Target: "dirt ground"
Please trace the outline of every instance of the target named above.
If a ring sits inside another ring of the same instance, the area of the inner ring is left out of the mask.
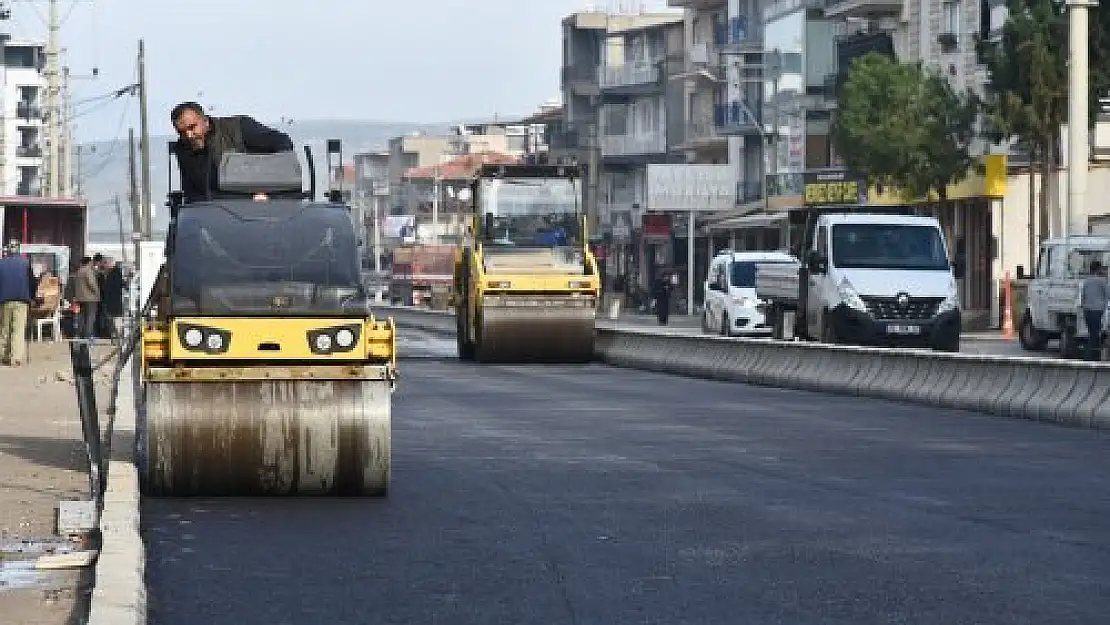
[[[67,342],[30,343],[29,360],[20,367],[0,366],[0,616],[0,622],[24,625],[68,625],[84,622],[92,580],[92,567],[57,571],[34,571],[35,545],[66,539],[56,535],[56,511],[59,500],[89,500],[88,468]],[[96,372],[98,412],[103,416],[108,400],[111,362]],[[107,346],[93,346],[94,363],[111,353]]]

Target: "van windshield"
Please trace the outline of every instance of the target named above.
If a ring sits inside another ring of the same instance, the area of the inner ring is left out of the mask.
[[[883,224],[837,224],[832,226],[831,239],[832,263],[839,268],[932,270],[947,270],[950,266],[944,243],[938,228],[925,225]]]
[[[763,260],[759,261],[733,261],[731,265],[730,276],[730,286],[738,288],[755,288],[756,271],[758,265],[783,264],[790,262],[783,260]]]

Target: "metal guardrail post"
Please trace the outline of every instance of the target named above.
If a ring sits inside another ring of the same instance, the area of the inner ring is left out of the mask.
[[[72,367],[84,440],[89,461],[90,479],[90,495],[95,501],[99,501],[105,487],[101,435],[95,394],[94,371],[92,363],[89,342],[82,340],[71,340],[69,343]]]

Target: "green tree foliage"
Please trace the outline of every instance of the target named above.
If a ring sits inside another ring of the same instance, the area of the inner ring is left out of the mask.
[[[988,72],[985,134],[995,141],[1016,137],[1024,141],[1039,159],[1049,166],[1057,150],[1060,126],[1066,119],[1068,97],[1067,88],[1067,19],[1063,3],[1056,0],[1008,0],[1009,18],[1003,26],[1000,41],[980,43],[980,55]]]
[[[984,121],[984,135],[997,142],[1017,137],[1029,147],[1033,161],[1039,163],[1042,179],[1048,180],[1054,165],[1059,162],[1061,125],[1068,120],[1068,65],[1069,17],[1065,0],[1007,0],[1008,20],[1002,27],[1000,40],[979,43],[979,54],[989,74]],[[1089,120],[1093,126],[1099,106],[1099,98],[1110,95],[1110,7],[1100,3],[1089,11],[1089,61],[1090,67]],[[1039,206],[1040,237],[1047,236],[1049,185],[1042,184]],[[1031,232],[1030,249],[1034,246]]]
[[[972,164],[968,149],[974,137],[979,102],[972,93],[962,94],[956,92],[945,78],[925,69],[919,64],[906,64],[879,53],[870,53],[855,60],[839,96],[837,113],[831,134],[848,167],[867,172],[871,182],[901,188],[907,200],[919,199],[934,191],[944,201],[946,186],[959,182],[969,174]]]

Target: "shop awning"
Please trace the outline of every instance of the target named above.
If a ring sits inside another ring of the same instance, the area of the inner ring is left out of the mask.
[[[728,230],[750,228],[765,228],[776,227],[786,220],[788,216],[786,212],[776,213],[768,213],[760,212],[752,214],[728,218],[709,225],[710,230]]]

